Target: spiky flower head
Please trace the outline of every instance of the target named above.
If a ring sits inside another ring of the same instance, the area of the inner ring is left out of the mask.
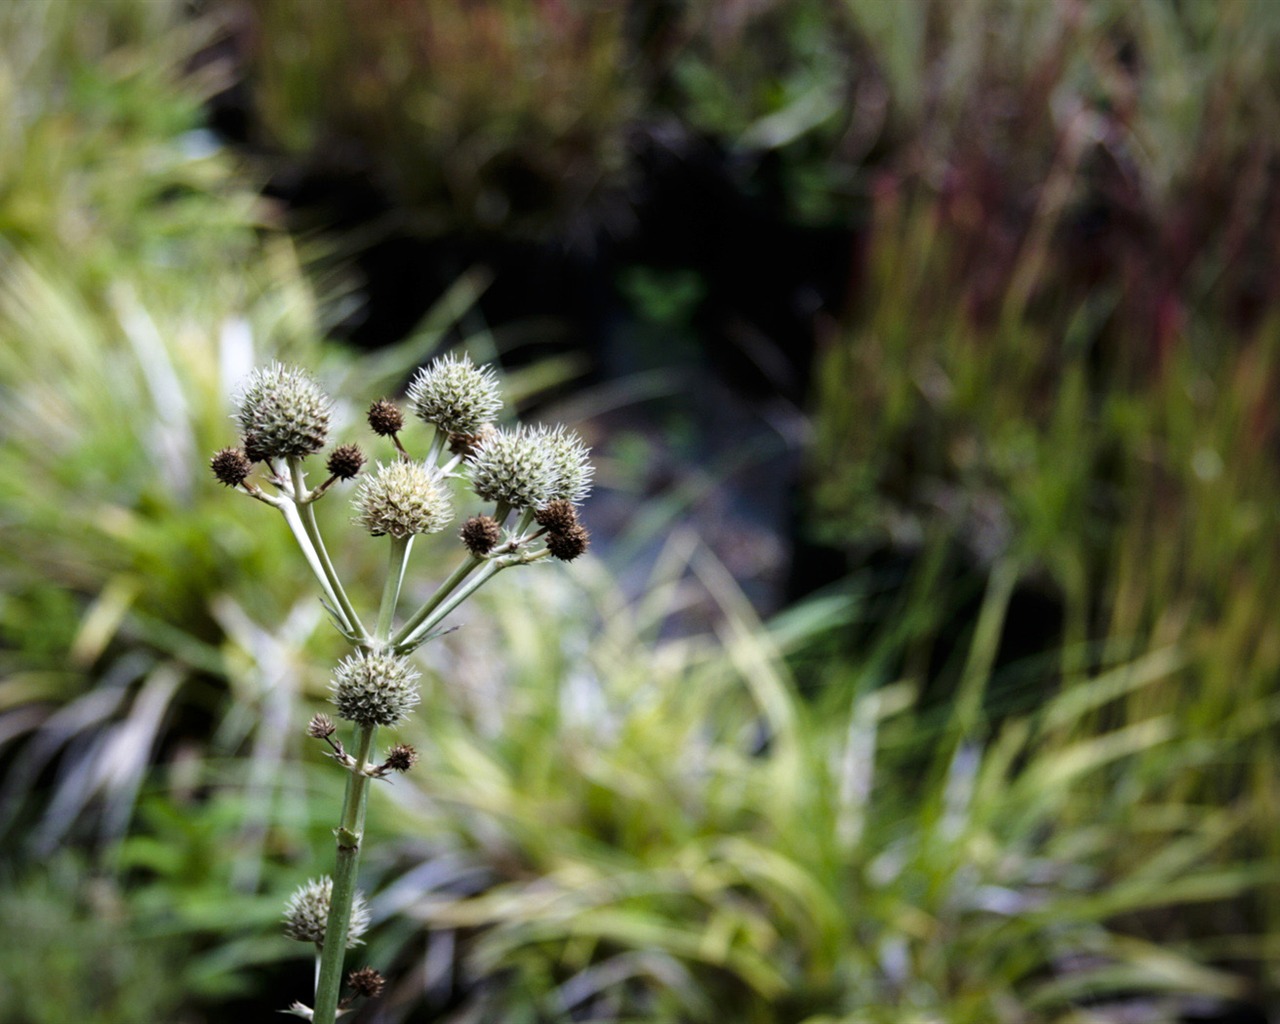
[[[557,470],[552,446],[548,444],[545,431],[521,426],[512,430],[498,429],[484,438],[475,451],[471,464],[471,477],[474,490],[483,499],[507,504],[517,508],[536,508],[550,500],[557,480]]]
[[[340,718],[363,725],[394,725],[405,719],[420,700],[418,684],[420,674],[406,658],[383,652],[353,654],[338,664],[331,684],[332,698]]]
[[[364,476],[354,500],[357,522],[375,536],[387,534],[399,538],[440,531],[452,520],[453,512],[446,489],[436,475],[419,463],[399,460],[389,464],[379,464],[376,474]]]
[[[239,395],[237,416],[247,448],[253,447],[248,456],[256,461],[267,458],[286,457],[301,458],[318,451],[325,445],[329,427],[331,402],[311,376],[299,368],[274,363],[251,373]]]
[[[242,483],[252,471],[253,463],[242,450],[234,448],[227,448],[219,451],[212,457],[210,465],[215,477],[225,485],[235,487]]]
[[[460,359],[451,355],[434,360],[428,367],[419,369],[409,386],[407,396],[416,415],[429,424],[435,425],[449,434],[475,434],[502,409],[502,401],[497,377],[489,367],[476,367],[465,353]]]
[[[285,932],[289,937],[299,941],[314,943],[318,946],[322,945],[332,897],[332,878],[325,876],[317,880],[310,880],[295,891],[287,902],[284,914]],[[370,909],[363,895],[357,891],[354,896],[346,946],[350,948],[360,944],[362,935],[367,931],[371,918]]]
[[[555,475],[550,497],[554,500],[568,501],[575,505],[581,504],[590,492],[594,469],[588,459],[589,451],[577,434],[561,426],[543,428]]]

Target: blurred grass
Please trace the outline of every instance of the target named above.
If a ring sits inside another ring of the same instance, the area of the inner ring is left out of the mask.
[[[831,333],[815,401],[818,512],[812,526],[830,542],[860,553],[873,547],[912,555],[891,593],[871,569],[766,625],[696,538],[673,531],[638,598],[623,598],[602,567],[506,575],[463,617],[464,629],[422,650],[432,679],[411,738],[424,754],[417,774],[382,788],[372,815],[368,884],[377,921],[369,959],[389,968],[387,1018],[897,1023],[1177,1020],[1190,1000],[1275,997],[1275,300],[1270,219],[1277,25],[1268,5],[975,3],[688,5],[667,45],[642,33],[656,77],[635,85],[622,8],[486,3],[404,8],[409,28],[388,33],[391,6],[326,4],[308,29],[312,50],[287,51],[257,81],[271,128],[296,153],[349,130],[402,154],[398,182],[427,220],[540,230],[626,174],[619,152],[646,95],[750,160],[781,153],[793,181],[794,217],[824,220],[869,201],[867,302]],[[201,127],[201,99],[224,84],[220,64],[191,59],[218,31],[180,3],[14,3],[0,10],[0,828],[7,829],[0,918],[36,923],[10,930],[0,956],[0,1020],[214,1018],[238,996],[282,1006],[280,964],[291,954],[274,929],[290,883],[328,869],[317,857],[336,801],[332,774],[300,730],[337,646],[279,522],[216,485],[203,461],[231,437],[227,396],[253,363],[279,355],[315,367],[339,401],[344,441],[360,410],[346,402],[393,390],[484,287],[464,276],[410,340],[360,363],[323,342],[327,295],[319,295],[249,176]],[[1012,612],[1028,585],[1048,591],[1065,609],[1065,628],[1031,667],[1000,657]],[[256,5],[270,44],[299,43],[294,5]],[[358,589],[371,586],[381,558],[362,542],[338,555]],[[511,205],[512,176],[552,189],[550,206]],[[707,632],[690,629],[688,611],[709,599],[718,610]],[[545,383],[546,366],[512,382],[518,393]],[[337,536],[343,502],[322,508]]]

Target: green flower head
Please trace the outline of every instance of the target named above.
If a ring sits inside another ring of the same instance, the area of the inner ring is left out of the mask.
[[[555,476],[549,499],[567,501],[575,505],[581,504],[590,492],[594,469],[588,460],[589,450],[577,434],[561,426],[542,428]]]
[[[289,937],[299,941],[316,943],[317,947],[322,944],[328,919],[332,895],[332,879],[326,876],[316,880],[310,880],[295,891],[286,903],[284,915],[285,932]],[[361,936],[367,931],[371,918],[370,910],[363,894],[356,893],[353,902],[346,947],[351,948],[361,943]]]
[[[404,720],[420,700],[418,682],[420,675],[406,658],[386,653],[358,653],[345,659],[337,666],[331,685],[333,702],[340,718],[363,725],[394,725]]]
[[[558,470],[553,446],[548,443],[545,431],[521,426],[513,430],[500,429],[486,435],[475,450],[470,466],[473,489],[484,500],[504,503],[519,509],[539,507],[552,498],[558,480]]]
[[[439,532],[452,520],[453,512],[446,489],[436,475],[419,463],[400,460],[389,464],[379,464],[376,473],[364,477],[354,500],[357,515],[354,520],[375,536],[387,534],[399,538],[420,534]]]
[[[326,442],[330,421],[331,402],[311,376],[299,368],[273,363],[267,367],[254,370],[245,383],[238,399],[237,419],[253,460],[276,458],[301,458],[321,450]]]
[[[477,368],[465,354],[459,359],[451,355],[433,361],[430,366],[420,369],[411,382],[407,394],[411,407],[418,417],[450,434],[475,434],[499,413],[503,404],[496,375],[487,367]]]

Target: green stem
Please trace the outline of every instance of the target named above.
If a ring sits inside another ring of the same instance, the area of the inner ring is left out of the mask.
[[[398,602],[412,541],[412,534],[404,537],[391,537],[388,569],[375,630],[375,641],[380,645],[384,645],[390,636],[394,618],[394,611]]]
[[[335,571],[320,533],[312,503],[308,501],[301,459],[289,457],[288,464],[292,482],[297,512],[306,533],[311,542],[323,573],[329,584],[328,589],[349,626],[349,631],[361,641],[368,636]]]
[[[323,566],[300,517],[297,507],[290,501],[285,501],[277,505],[303,553],[306,560],[321,587],[329,604],[343,619],[342,626],[349,633],[355,634],[355,625],[346,618],[332,586],[324,571]]]
[[[468,575],[485,561],[481,558],[471,556],[457,567],[453,573],[445,580],[435,592],[405,623],[394,635],[391,640],[392,646],[400,646],[415,632],[422,623]]]
[[[413,629],[402,628],[392,640],[392,646],[398,649],[412,644],[422,635],[429,631],[508,564],[498,559],[493,559],[486,563],[482,572],[467,581],[465,585],[449,596],[447,600],[437,600],[441,596],[442,587],[428,604],[432,606]]]
[[[370,759],[377,725],[360,725],[355,755],[356,765],[349,773],[341,821],[337,831],[337,857],[328,919],[322,948],[313,1024],[331,1024],[335,1021],[342,980],[342,974],[354,896],[370,778],[363,772]]]

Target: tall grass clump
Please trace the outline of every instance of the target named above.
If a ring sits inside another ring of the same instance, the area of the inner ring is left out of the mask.
[[[959,562],[972,580],[1013,576],[1018,590],[1061,608],[1062,627],[1048,626],[1034,642],[1053,656],[1052,672],[988,702],[988,709],[1069,697],[1105,664],[1176,650],[1180,666],[1149,686],[1117,695],[1076,727],[1103,743],[1153,716],[1165,716],[1202,754],[1183,761],[1163,745],[1140,757],[1124,780],[1139,814],[1168,800],[1192,802],[1240,818],[1240,836],[1221,850],[1275,863],[1274,684],[1280,655],[1268,622],[1276,599],[1280,497],[1271,393],[1278,336],[1274,277],[1265,270],[1280,190],[1274,137],[1259,129],[1280,103],[1274,71],[1280,25],[1267,5],[1105,4],[1056,8],[989,3],[962,17],[940,5],[903,5],[892,27],[878,20],[875,5],[850,5],[875,40],[912,144],[871,189],[864,299],[850,314],[819,368],[814,485],[817,532],[856,557],[884,551]],[[1222,913],[1266,933],[1275,927],[1273,890],[1260,886],[1240,898],[1181,918],[1180,932],[1212,934]],[[962,686],[963,662],[945,651],[971,624],[943,617],[902,664],[947,663],[950,686]],[[1261,984],[1274,986],[1274,967],[1258,944],[1245,955]],[[1147,843],[1133,845],[1134,859],[1153,855]]]
[[[1225,931],[1208,944],[1160,931],[1164,914],[1250,892],[1262,870],[1233,854],[1249,814],[1186,797],[1143,800],[1134,783],[1117,784],[1156,750],[1173,776],[1207,753],[1171,713],[1157,712],[1100,736],[1090,722],[1099,707],[1161,687],[1182,667],[1171,649],[1100,668],[1036,710],[1000,723],[958,712],[942,723],[922,712],[920,677],[884,677],[882,663],[828,664],[819,698],[802,698],[787,662],[853,611],[843,600],[807,604],[769,627],[757,620],[729,577],[695,539],[678,534],[658,559],[649,591],[629,602],[597,571],[584,597],[540,579],[525,600],[490,595],[461,636],[428,647],[427,665],[449,684],[425,688],[423,710],[406,729],[423,758],[413,777],[376,795],[402,833],[373,854],[374,920],[386,920],[371,949],[405,968],[385,999],[405,1020],[429,1011],[443,1019],[843,1021],[978,1021],[1175,1020],[1184,1009],[1244,994],[1243,982],[1214,964],[1221,947],[1249,937]],[[985,688],[1008,592],[997,586],[985,599],[983,628],[966,651],[972,696]],[[678,624],[692,593],[713,594],[722,612],[713,635],[689,635]]]

